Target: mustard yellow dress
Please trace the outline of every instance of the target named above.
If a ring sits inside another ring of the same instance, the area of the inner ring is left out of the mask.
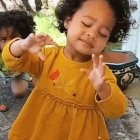
[[[127,100],[126,98],[116,84],[116,80],[112,73],[107,66],[105,74],[107,82],[111,85],[111,94],[106,100],[98,101],[96,98],[96,91],[90,81],[85,74],[80,72],[80,68],[85,68],[92,69],[92,61],[81,63],[70,60],[65,57],[63,53],[64,49],[60,47],[43,48],[46,58],[44,62],[39,59],[38,56],[29,53],[25,53],[22,57],[18,58],[13,57],[10,53],[9,47],[12,41],[6,45],[3,51],[3,59],[8,67],[13,70],[20,72],[24,71],[40,77],[39,81],[26,102],[17,118],[13,124],[9,133],[9,140],[99,140],[109,140],[107,129],[104,120],[104,116],[113,119],[120,117],[125,112],[127,104]]]

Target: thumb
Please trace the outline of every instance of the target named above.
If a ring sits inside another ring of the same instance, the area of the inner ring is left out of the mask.
[[[31,43],[32,43],[34,35],[32,32],[31,34],[28,34],[30,35],[26,38],[21,40],[23,40],[21,46],[23,50],[28,50]]]

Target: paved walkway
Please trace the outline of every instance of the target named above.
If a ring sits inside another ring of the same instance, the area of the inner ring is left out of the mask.
[[[106,120],[110,135],[110,140],[140,140],[140,81],[139,79],[135,79],[131,85],[126,89],[125,93],[128,98],[129,102],[129,106],[127,111],[124,116],[117,120],[112,121],[108,120]],[[5,86],[2,82],[1,77],[0,80],[0,105],[1,103],[5,103],[8,105],[9,109],[8,111],[4,112],[0,112],[0,140],[8,140],[7,137],[8,132],[13,121],[14,121],[22,107],[26,100],[28,96],[28,94],[25,98],[19,99],[15,98],[12,94],[10,90],[10,87],[8,83]]]

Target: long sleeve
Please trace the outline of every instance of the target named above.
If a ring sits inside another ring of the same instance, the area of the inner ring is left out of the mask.
[[[43,64],[43,60],[42,62],[36,54],[32,54],[28,52],[27,52],[19,58],[17,58],[13,56],[12,55],[10,52],[10,48],[11,44],[16,40],[14,39],[12,40],[6,44],[6,45],[3,50],[2,55],[3,60],[5,64],[8,68],[8,69],[19,72],[27,72],[37,76],[39,76],[42,70]]]
[[[127,106],[127,99],[120,89],[117,85],[116,79],[115,77],[109,69],[107,66],[106,75],[106,80],[109,84],[111,88],[111,92],[110,96],[106,99],[105,100],[97,101],[96,98],[97,94],[95,97],[96,102],[100,107],[102,111],[105,116],[111,119],[113,119],[117,118],[121,116],[125,113]]]

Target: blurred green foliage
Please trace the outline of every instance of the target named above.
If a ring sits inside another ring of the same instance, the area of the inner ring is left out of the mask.
[[[57,22],[55,16],[53,12],[51,12],[47,14],[38,13],[34,16],[34,20],[36,23],[36,33],[40,33],[42,32],[48,34],[57,44],[61,46],[65,46],[66,40],[65,34],[63,32],[63,34],[59,32],[59,30],[57,28]]]
[[[5,77],[5,74],[4,73],[8,71],[7,67],[5,66],[3,60],[2,59],[1,52],[0,55],[0,77]]]
[[[114,43],[110,43],[110,41],[106,46],[106,50],[110,51],[113,50],[121,50],[122,49],[122,45],[121,42]]]

